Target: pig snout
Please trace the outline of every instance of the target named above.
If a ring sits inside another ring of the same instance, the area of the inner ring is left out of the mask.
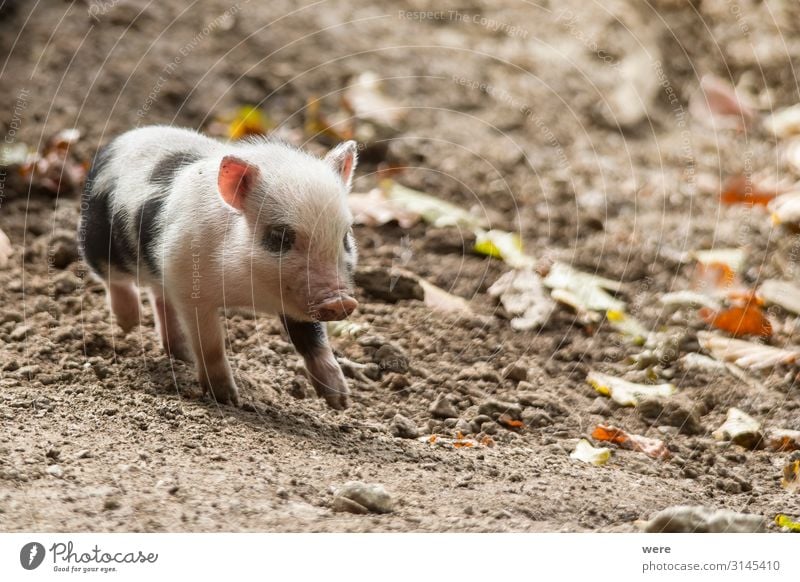
[[[334,296],[330,296],[314,305],[311,310],[315,318],[320,321],[336,321],[345,319],[355,310],[358,304],[356,300],[345,293],[341,293]]]

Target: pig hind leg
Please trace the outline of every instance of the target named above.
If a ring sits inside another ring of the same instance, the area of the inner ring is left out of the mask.
[[[240,402],[238,391],[230,366],[225,354],[224,338],[216,307],[202,309],[189,306],[179,312],[183,328],[190,340],[197,368],[200,383],[205,392],[211,392],[219,403],[231,403],[238,406]]]
[[[313,386],[320,397],[324,398],[330,407],[341,410],[349,407],[349,391],[346,380],[329,344],[324,325],[318,322],[300,322],[283,316],[282,321],[291,341],[295,348],[302,356]]]
[[[138,289],[133,282],[127,281],[116,281],[111,283],[107,286],[108,296],[108,302],[118,324],[126,334],[140,323],[140,301]]]
[[[152,303],[155,314],[156,326],[160,336],[162,345],[167,355],[183,361],[191,361],[191,353],[186,341],[177,312],[169,300],[152,289],[151,293]]]

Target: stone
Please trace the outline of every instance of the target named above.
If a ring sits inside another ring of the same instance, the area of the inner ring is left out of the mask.
[[[393,418],[390,424],[390,431],[392,435],[399,438],[412,439],[419,437],[419,430],[416,424],[410,419],[397,413]]]
[[[381,484],[368,484],[357,481],[351,481],[336,490],[333,505],[334,511],[343,511],[353,513],[389,513],[393,511],[393,501],[391,496]]]

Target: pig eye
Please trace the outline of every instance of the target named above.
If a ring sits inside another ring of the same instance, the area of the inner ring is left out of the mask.
[[[290,250],[295,240],[295,233],[287,227],[275,227],[268,230],[265,234],[263,241],[264,246],[269,252],[277,254],[282,254]]]

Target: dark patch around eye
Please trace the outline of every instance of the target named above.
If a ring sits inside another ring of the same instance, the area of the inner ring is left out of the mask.
[[[277,254],[283,254],[290,250],[294,244],[295,240],[295,232],[288,227],[278,226],[266,230],[262,243],[269,252]]]
[[[352,230],[349,230],[345,235],[343,239],[343,244],[345,251],[349,253],[352,252],[352,241],[351,243]]]

